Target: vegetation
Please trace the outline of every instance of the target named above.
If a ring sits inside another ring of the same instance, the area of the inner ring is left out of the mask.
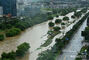
[[[87,12],[87,8],[83,8],[81,11],[82,13],[86,13]]]
[[[61,11],[61,15],[64,16],[71,12],[76,11],[76,8],[70,8],[66,9],[62,9]]]
[[[41,53],[42,55],[39,55],[39,56],[37,60],[43,60],[44,59],[44,60],[55,60],[56,57],[57,56],[57,54],[59,55],[60,52],[62,51],[63,48],[66,46],[69,42],[70,41],[73,35],[77,30],[81,24],[82,25],[83,22],[86,20],[86,19],[89,16],[89,13],[87,13],[81,20],[79,20],[79,22],[76,23],[70,31],[67,32],[66,35],[62,39],[58,38],[56,39],[56,44],[51,48],[51,50],[49,50],[51,53],[56,54],[54,56],[52,54],[46,54],[47,52],[46,50],[45,53],[44,52]],[[45,59],[46,57],[50,59]],[[50,57],[52,57],[50,58]],[[51,59],[51,58],[53,58]]]
[[[0,34],[0,41],[4,40],[5,39],[4,34]]]
[[[66,16],[62,19],[65,21],[68,21],[69,19],[70,18]]]
[[[49,27],[53,27],[54,25],[54,23],[52,22],[50,22],[48,23]]]
[[[54,29],[53,30],[58,32],[61,28],[57,26],[52,28]]]
[[[74,15],[75,16],[78,18],[81,17],[82,13],[80,10],[79,12],[75,12]]]
[[[89,25],[88,27],[86,27],[84,31],[83,30],[81,35],[85,38],[86,43],[87,42],[89,42]]]
[[[22,44],[18,46],[16,52],[16,56],[21,56],[19,57],[23,56],[24,56],[24,55],[29,48],[30,48],[29,44],[25,42],[25,43]]]
[[[63,21],[60,19],[56,19],[55,22],[57,24],[61,23]]]
[[[14,29],[13,28],[23,31],[24,30],[36,24],[42,23],[42,22],[47,21],[47,14],[39,14],[36,16],[31,18],[28,17],[23,17],[23,19],[20,18],[19,17],[16,17],[16,18],[6,17],[4,16],[4,17],[0,18],[0,33],[3,33],[5,35],[5,38],[9,36],[11,37],[18,35],[19,34],[19,32],[17,33],[17,32],[15,33]],[[11,32],[10,32],[11,31]],[[6,35],[5,34],[6,34]]]
[[[59,17],[58,13],[56,16],[57,17]]]
[[[7,53],[3,52],[0,59],[3,60],[16,60],[16,57],[20,57],[24,56],[24,55],[29,48],[30,48],[29,44],[25,42],[25,43],[22,44],[18,46],[16,52],[12,52],[14,51]]]
[[[16,60],[16,56],[15,52],[11,51],[13,52],[8,53],[4,53],[6,52],[2,53],[1,58],[1,60]]]
[[[21,33],[21,30],[17,28],[11,28],[13,29],[9,29],[6,33],[6,36],[9,37],[15,36]]]
[[[56,56],[55,55],[52,51],[48,50],[47,51],[43,51],[43,53],[41,53],[38,55],[42,57],[38,57],[37,60],[54,60],[56,59],[52,56]]]
[[[72,18],[74,18],[72,19],[76,18],[73,14],[71,17]]]
[[[61,25],[65,25],[65,23],[61,23]]]
[[[89,46],[85,46],[87,45],[83,46],[77,56],[79,56],[75,58],[77,59],[74,60],[78,60],[87,59],[89,58]],[[85,58],[85,56],[86,56],[86,57]]]
[[[53,18],[50,14],[48,17],[48,20],[52,20]]]

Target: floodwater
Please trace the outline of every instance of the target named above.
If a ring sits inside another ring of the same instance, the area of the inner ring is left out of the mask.
[[[78,53],[82,47],[83,46],[82,42],[84,38],[81,36],[81,31],[83,31],[85,29],[86,25],[86,21],[85,21],[76,33],[75,33],[67,47],[64,49],[63,50],[63,54],[59,55],[57,58],[57,60],[75,60],[76,57]]]
[[[46,37],[45,36],[49,28],[48,27],[48,22],[43,22],[45,23],[39,24],[30,28],[23,32],[22,33],[22,34],[16,37],[7,38],[7,39],[2,42],[0,42],[0,56],[2,52],[9,52],[13,50],[15,51],[17,46],[24,42],[26,42],[30,44],[31,48],[30,47],[28,54],[27,52],[26,56],[23,56],[25,57],[18,59],[21,60],[19,59],[24,60],[36,60],[36,59],[38,52],[39,52],[41,51],[36,51],[36,49],[40,47],[41,43],[42,42],[46,42],[44,40],[48,38]],[[42,37],[43,37],[43,38],[42,39]]]
[[[6,53],[13,51],[11,50],[16,51],[17,46],[24,42],[25,42],[29,43],[31,47],[24,57],[20,58],[17,59],[20,60],[36,60],[36,58],[37,58],[39,53],[42,53],[40,52],[48,49],[52,47],[55,43],[55,39],[58,38],[58,37],[64,35],[62,33],[57,35],[57,36],[54,37],[53,41],[49,46],[45,47],[44,47],[41,49],[38,48],[42,45],[40,44],[42,44],[46,41],[44,40],[47,40],[47,33],[49,29],[48,27],[48,23],[49,21],[42,23],[29,28],[23,32],[19,35],[14,37],[7,38],[7,39],[1,42],[0,43],[0,54],[1,56],[2,52],[8,52]],[[82,40],[80,35],[79,34],[81,33],[77,32],[79,33],[75,33],[79,35],[75,37],[79,37],[77,39],[81,39],[77,41],[76,39],[75,42],[74,40],[74,45],[73,43],[73,42],[71,42],[74,46],[75,44],[76,46],[76,43]],[[76,22],[75,23],[71,25],[65,29],[66,31],[65,32],[69,31]],[[82,27],[80,30],[83,30],[85,25],[84,23]],[[68,14],[69,17],[75,13],[72,13],[74,12]],[[63,16],[59,16],[59,18],[63,18]],[[53,21],[56,19],[55,17]],[[79,47],[79,44],[78,45]],[[79,48],[80,50],[80,47]]]

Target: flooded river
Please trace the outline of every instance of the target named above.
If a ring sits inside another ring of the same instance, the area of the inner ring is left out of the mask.
[[[83,31],[85,29],[86,25],[86,21],[85,21],[76,33],[75,33],[67,47],[64,49],[63,50],[63,54],[57,57],[57,60],[75,60],[75,58],[78,53],[82,47],[82,42],[84,38],[81,36],[81,31]]]
[[[3,42],[0,42],[0,55],[2,52],[9,52],[13,50],[15,51],[17,46],[24,42],[30,43],[31,48],[30,48],[29,53],[26,54],[26,56],[23,57],[23,58],[20,58],[19,60],[36,60],[37,54],[38,54],[38,52],[40,52],[40,50],[39,51],[36,51],[37,48],[39,48],[41,44],[41,42],[46,42],[44,40],[47,39],[47,37],[45,37],[45,35],[47,32],[48,31],[48,22],[45,22],[41,24],[39,24],[28,29],[25,32],[22,32],[22,34],[20,36],[17,36],[17,37],[11,37],[11,38],[7,38],[6,40],[3,41]],[[44,36],[44,37],[43,36]],[[42,37],[43,37],[43,38]]]

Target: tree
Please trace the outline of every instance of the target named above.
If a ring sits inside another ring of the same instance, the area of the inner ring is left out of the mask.
[[[15,52],[11,51],[13,52],[7,53],[3,52],[1,56],[1,60],[16,60],[16,56]]]
[[[61,28],[57,26],[53,28],[54,30],[55,31],[59,31]]]
[[[48,20],[52,20],[54,18],[51,16],[52,15],[48,16]]]
[[[70,17],[74,19],[76,17],[73,15]]]
[[[65,25],[65,23],[61,23],[61,25]]]
[[[0,41],[4,40],[5,38],[3,34],[0,34]]]
[[[56,16],[57,17],[59,17],[58,13]]]
[[[84,36],[86,41],[89,42],[89,27],[86,27],[84,32],[83,30],[82,32],[82,36]]]
[[[13,29],[9,29],[6,33],[7,38],[8,37],[12,37],[17,35],[21,33],[21,30],[18,28],[11,28]]]
[[[87,8],[83,8],[81,11],[82,13],[86,13],[87,12]]]
[[[44,52],[40,53],[38,58],[36,59],[39,60],[55,60],[55,54],[50,50],[45,50],[47,51],[42,51]]]
[[[23,57],[26,52],[30,47],[29,43],[26,43],[26,42],[18,46],[16,51],[16,55],[21,57],[22,55]]]
[[[48,23],[49,27],[53,27],[54,25],[54,23],[52,22],[50,22]]]
[[[65,21],[68,21],[69,19],[70,18],[66,16],[62,19]]]
[[[63,21],[60,19],[56,19],[55,22],[57,24],[61,23]]]
[[[79,12],[74,13],[74,14],[77,18],[81,17],[82,14],[80,10]]]

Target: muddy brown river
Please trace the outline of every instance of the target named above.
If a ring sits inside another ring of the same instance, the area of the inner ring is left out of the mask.
[[[43,43],[46,38],[45,36],[48,30],[48,22],[44,22],[44,23],[39,24],[32,27],[21,33],[19,36],[8,38],[2,42],[0,42],[0,56],[2,52],[9,52],[13,50],[14,51],[15,51],[17,46],[24,42],[26,42],[30,44],[31,48],[29,49],[29,53],[25,54],[27,55],[22,58],[19,58],[19,60],[36,60],[36,59],[38,52],[39,52],[41,51],[36,51],[36,49],[40,47],[42,41]],[[42,37],[43,37],[43,38],[42,39]]]

